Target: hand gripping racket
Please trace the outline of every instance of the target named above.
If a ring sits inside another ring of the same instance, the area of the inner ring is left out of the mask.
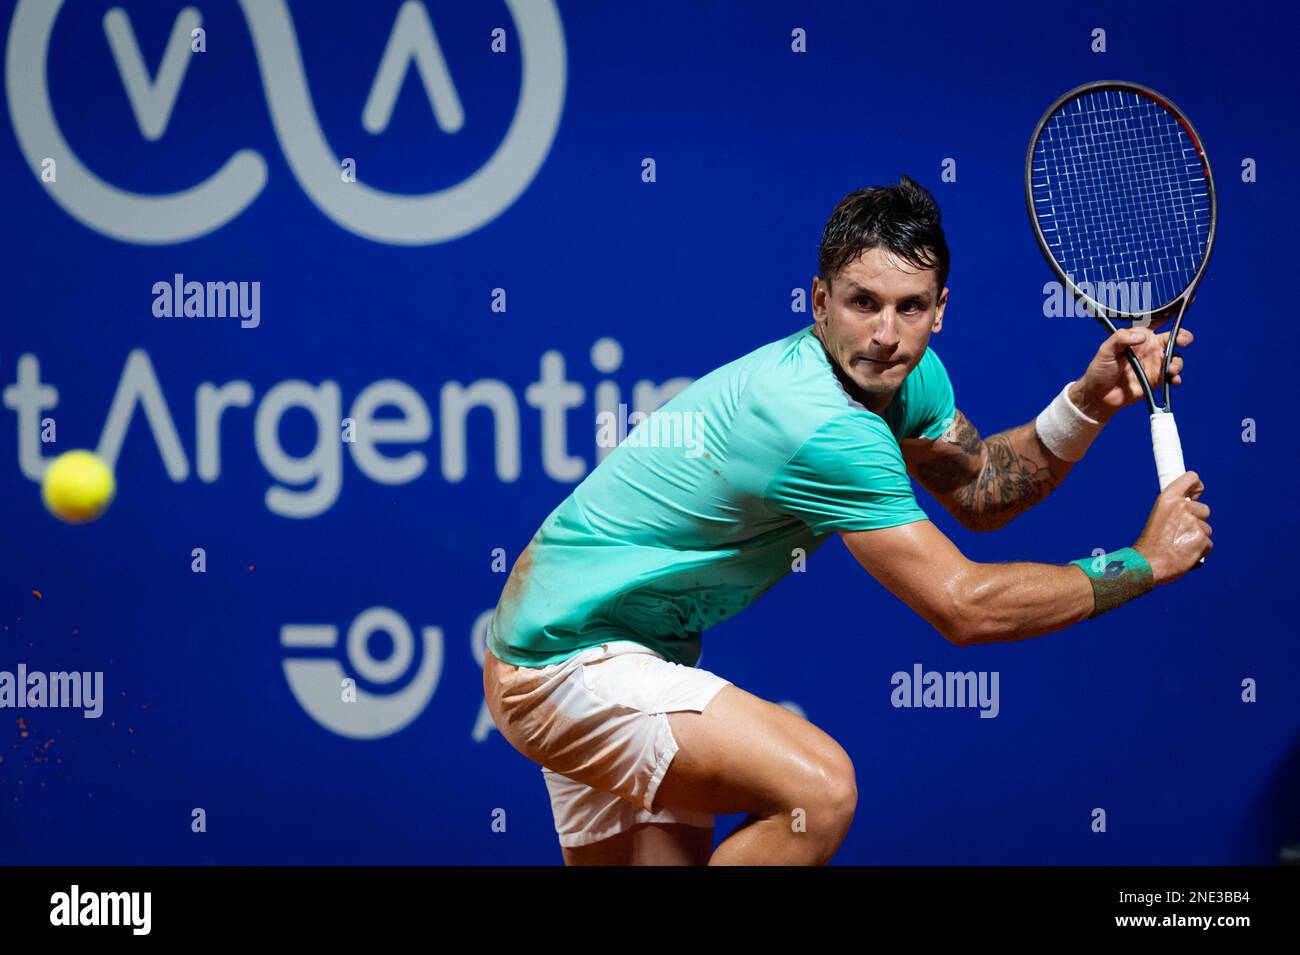
[[[1217,202],[1210,165],[1201,138],[1183,113],[1166,97],[1149,88],[1122,80],[1087,83],[1062,95],[1047,110],[1034,128],[1025,163],[1025,193],[1030,220],[1040,249],[1065,288],[1113,335],[1117,319],[1155,328],[1175,315],[1164,354],[1159,401],[1136,355],[1128,348],[1126,356],[1142,387],[1150,412],[1152,441],[1161,491],[1185,471],[1180,440],[1171,405],[1168,369],[1185,312],[1206,270],[1217,229]]]

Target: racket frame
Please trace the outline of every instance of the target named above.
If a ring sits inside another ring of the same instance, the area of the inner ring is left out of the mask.
[[[1061,95],[1044,113],[1035,126],[1030,139],[1024,170],[1025,197],[1030,221],[1040,251],[1057,277],[1071,293],[1111,335],[1117,332],[1116,320],[1139,322],[1145,327],[1156,329],[1177,311],[1163,357],[1161,397],[1158,401],[1140,361],[1130,347],[1126,349],[1126,357],[1137,376],[1152,415],[1172,412],[1168,366],[1174,355],[1177,337],[1187,307],[1194,296],[1210,260],[1217,229],[1217,197],[1209,159],[1201,137],[1184,113],[1169,98],[1149,87],[1127,80],[1101,80],[1083,84]],[[1078,288],[1053,255],[1036,213],[1033,192],[1033,158],[1043,128],[1062,107],[1081,96],[1107,90],[1133,93],[1148,98],[1169,112],[1183,127],[1197,151],[1203,169],[1209,209],[1209,219],[1205,252],[1196,273],[1182,294],[1146,313],[1128,312],[1105,305]]]

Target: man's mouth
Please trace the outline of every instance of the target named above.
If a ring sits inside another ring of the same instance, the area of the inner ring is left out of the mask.
[[[901,363],[901,359],[890,359],[886,360],[878,359],[874,359],[867,356],[862,356],[862,360],[867,362],[877,368],[887,368]]]

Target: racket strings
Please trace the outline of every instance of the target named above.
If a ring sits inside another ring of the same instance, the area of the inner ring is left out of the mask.
[[[1129,91],[1103,90],[1082,95],[1066,103],[1045,123],[1036,142],[1031,169],[1031,193],[1035,213],[1051,255],[1074,284],[1088,283],[1099,303],[1129,314],[1155,310],[1178,298],[1191,283],[1206,254],[1211,219],[1209,193],[1199,152],[1181,122],[1159,103]]]

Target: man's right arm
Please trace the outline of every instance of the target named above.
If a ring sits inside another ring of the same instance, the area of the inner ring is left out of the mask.
[[[877,530],[840,532],[848,548],[871,575],[937,629],[947,639],[957,645],[1016,641],[1060,630],[1100,612],[1096,582],[1080,566],[1021,562],[985,564],[969,561],[943,533],[927,520]],[[1108,607],[1180,577],[1211,549],[1208,507],[1197,500],[1204,488],[1193,471],[1177,479],[1157,498],[1144,531],[1133,547],[1151,567],[1151,583],[1125,594],[1106,581],[1105,599]]]

